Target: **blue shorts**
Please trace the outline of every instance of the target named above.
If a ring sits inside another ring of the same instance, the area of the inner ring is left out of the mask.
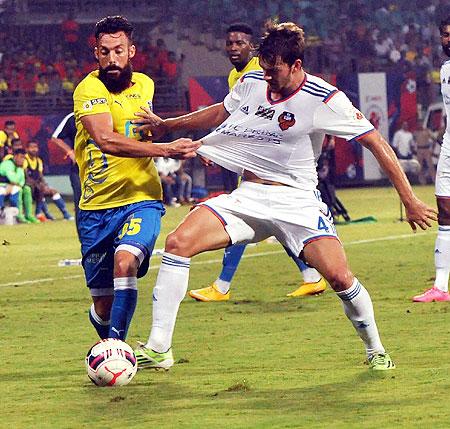
[[[82,256],[82,264],[84,269],[87,286],[92,289],[113,289],[114,254],[118,246],[136,255],[141,261],[138,272],[138,277],[142,277],[147,273],[149,266],[149,260],[160,231],[161,217],[166,213],[162,202],[150,200],[131,204],[115,208],[100,210],[80,210],[78,222]]]

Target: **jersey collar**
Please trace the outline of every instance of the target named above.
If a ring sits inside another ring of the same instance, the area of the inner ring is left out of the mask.
[[[307,75],[306,72],[303,80],[299,86],[290,94],[285,97],[275,101],[271,99],[271,94],[269,90],[269,88],[267,85],[266,95],[267,101],[272,105],[278,104],[279,103],[284,102],[291,98],[295,95],[302,89],[305,84],[307,80]]]

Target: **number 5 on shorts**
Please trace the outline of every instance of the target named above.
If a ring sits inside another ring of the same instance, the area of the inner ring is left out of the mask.
[[[126,222],[123,226],[121,233],[120,233],[118,238],[121,239],[126,235],[135,235],[139,233],[141,229],[141,226],[142,218],[131,218],[129,222]]]

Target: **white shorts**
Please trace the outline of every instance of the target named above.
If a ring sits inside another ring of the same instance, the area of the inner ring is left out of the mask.
[[[438,162],[436,174],[435,187],[435,195],[441,197],[445,197],[450,198],[450,156],[446,155],[441,152]]]
[[[259,242],[271,236],[275,236],[280,243],[291,250],[295,255],[299,255],[302,250],[307,243],[320,238],[337,238],[332,215],[326,204],[322,202],[318,191],[304,191],[292,187],[267,185],[244,181],[239,187],[230,194],[225,194],[210,199],[198,205],[207,208],[213,212],[223,224],[233,244],[239,243],[243,244]]]

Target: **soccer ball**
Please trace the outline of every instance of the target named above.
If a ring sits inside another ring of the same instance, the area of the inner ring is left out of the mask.
[[[122,386],[128,384],[132,379],[136,373],[137,369],[137,364],[135,355],[132,348],[124,342],[118,339],[112,338],[108,338],[99,341],[91,347],[86,356],[85,361],[88,376],[93,383],[97,386]]]

